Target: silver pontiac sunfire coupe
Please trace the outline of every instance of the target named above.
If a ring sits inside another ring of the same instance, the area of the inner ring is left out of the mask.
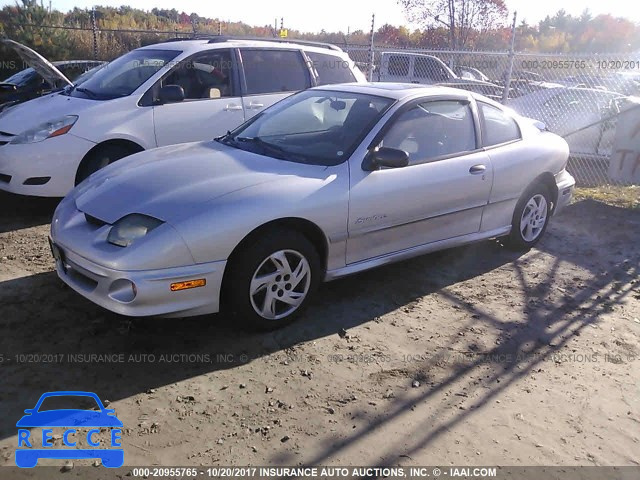
[[[551,216],[570,202],[575,180],[565,169],[569,152],[567,143],[533,120],[525,118],[476,93],[442,87],[381,83],[322,87],[306,90],[287,98],[215,141],[172,146],[136,154],[95,173],[70,193],[58,206],[51,225],[51,244],[60,278],[78,292],[106,309],[125,315],[182,317],[217,312],[223,307],[256,326],[269,329],[283,325],[297,317],[319,283],[406,258],[483,239],[502,237],[512,246],[525,249],[535,245],[543,235]]]

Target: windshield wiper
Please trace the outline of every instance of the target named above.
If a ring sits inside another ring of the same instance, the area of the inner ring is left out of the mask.
[[[291,160],[297,157],[298,161],[301,157],[279,146],[265,141],[261,138],[256,136],[257,137],[236,137],[233,141],[250,143],[259,147],[264,154],[285,160]]]
[[[235,144],[235,140],[232,136],[232,132],[229,130],[223,135],[215,138],[214,140],[224,144],[233,145]]]
[[[86,88],[78,87],[74,87],[74,89],[71,89],[85,94],[88,96],[93,99],[99,99],[99,95],[95,92]]]

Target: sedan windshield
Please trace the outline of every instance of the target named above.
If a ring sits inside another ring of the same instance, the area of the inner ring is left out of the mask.
[[[272,157],[295,162],[329,166],[344,163],[395,100],[387,98],[350,92],[322,90],[308,90],[289,97],[218,140],[233,147]]]
[[[69,92],[71,96],[101,100],[107,100],[130,95],[181,52],[176,50],[164,50],[143,49],[133,51],[118,58],[99,70],[79,87]]]

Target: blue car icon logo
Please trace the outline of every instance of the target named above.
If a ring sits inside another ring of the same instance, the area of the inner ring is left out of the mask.
[[[58,392],[49,392],[42,395],[34,408],[25,410],[25,415],[15,424],[19,428],[18,435],[18,446],[15,457],[16,465],[22,468],[31,468],[36,466],[39,459],[43,458],[54,459],[101,459],[103,467],[112,468],[117,468],[122,466],[124,462],[124,452],[121,446],[121,428],[123,424],[115,415],[115,410],[105,408],[99,397],[95,393],[75,391],[62,391]],[[98,410],[71,409],[39,410],[45,400],[53,397],[88,397],[97,403]],[[64,428],[62,437],[63,443],[67,448],[53,448],[52,428]],[[89,429],[86,434],[86,442],[91,448],[75,449],[78,435],[78,428]],[[105,448],[97,437],[104,428],[110,429],[110,437],[109,448]],[[41,438],[33,435],[29,428],[42,428]]]

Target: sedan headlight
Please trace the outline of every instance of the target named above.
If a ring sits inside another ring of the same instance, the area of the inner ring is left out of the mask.
[[[131,214],[122,218],[115,223],[110,230],[107,239],[109,243],[122,247],[127,247],[136,240],[145,236],[164,222],[155,218],[141,214]]]
[[[26,130],[14,138],[10,143],[13,144],[27,144],[39,142],[46,140],[46,139],[63,135],[69,132],[79,117],[74,115],[70,115],[43,123],[32,129]]]

